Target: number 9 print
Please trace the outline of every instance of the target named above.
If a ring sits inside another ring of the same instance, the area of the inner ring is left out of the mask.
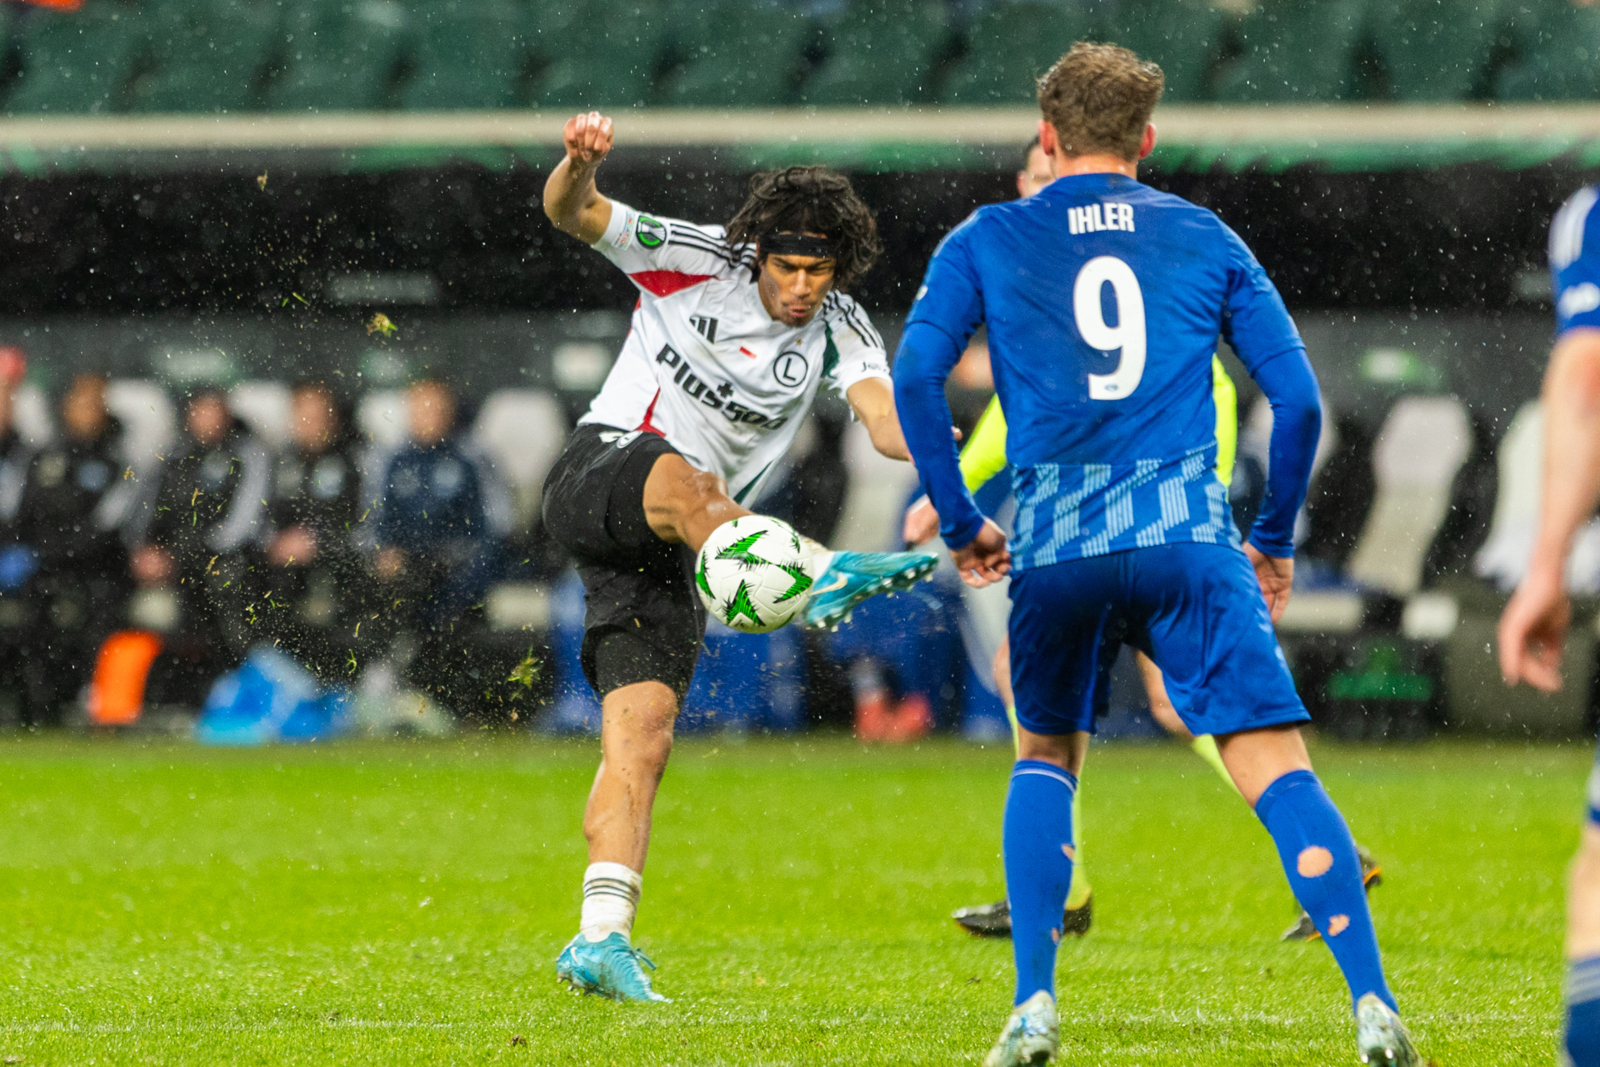
[[[1088,374],[1089,395],[1092,400],[1119,400],[1131,395],[1141,382],[1146,356],[1146,330],[1144,304],[1138,280],[1127,263],[1113,256],[1099,256],[1087,262],[1080,271],[1074,285],[1073,308],[1078,331],[1088,345],[1103,352],[1120,352],[1119,362],[1111,374]],[[1117,310],[1117,326],[1106,324],[1101,301],[1102,287],[1110,282]]]

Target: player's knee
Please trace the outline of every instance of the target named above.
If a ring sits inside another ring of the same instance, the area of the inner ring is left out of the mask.
[[[726,498],[726,483],[722,477],[714,473],[695,470],[685,479],[682,509],[686,514],[701,511]]]

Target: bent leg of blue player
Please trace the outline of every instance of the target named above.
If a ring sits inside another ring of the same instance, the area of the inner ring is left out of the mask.
[[[1003,846],[1017,978],[1015,1005],[1042,990],[1054,995],[1054,971],[1064,909],[1075,863],[1072,808],[1088,737],[1085,732],[1056,736],[1035,735],[1023,728],[1019,730],[1019,757],[1013,769],[1004,815]]]
[[[1274,840],[1292,890],[1327,943],[1350,988],[1353,1004],[1367,993],[1374,993],[1393,1010],[1397,1005],[1386,981],[1364,888],[1359,857],[1347,824],[1314,774],[1297,727],[1276,727],[1234,733],[1218,741],[1222,757],[1240,790]]]

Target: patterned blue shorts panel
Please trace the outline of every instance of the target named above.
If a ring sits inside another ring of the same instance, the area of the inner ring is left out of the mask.
[[[1277,641],[1255,574],[1242,550],[1231,546],[1182,543],[1132,550],[1036,568],[1012,575],[1010,629],[1012,679],[1019,722],[1029,731],[1050,736],[1091,729],[1104,701],[1096,682],[1105,642],[1119,638],[1150,656],[1165,675],[1167,692],[1181,718],[1193,733],[1221,735],[1248,729],[1309,720]]]

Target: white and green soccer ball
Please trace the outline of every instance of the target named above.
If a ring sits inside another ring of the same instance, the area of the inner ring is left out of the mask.
[[[694,581],[708,613],[731,628],[748,633],[766,633],[786,625],[803,607],[814,578],[809,569],[810,558],[797,532],[788,523],[766,516],[754,515],[728,521],[712,532],[697,557]]]

